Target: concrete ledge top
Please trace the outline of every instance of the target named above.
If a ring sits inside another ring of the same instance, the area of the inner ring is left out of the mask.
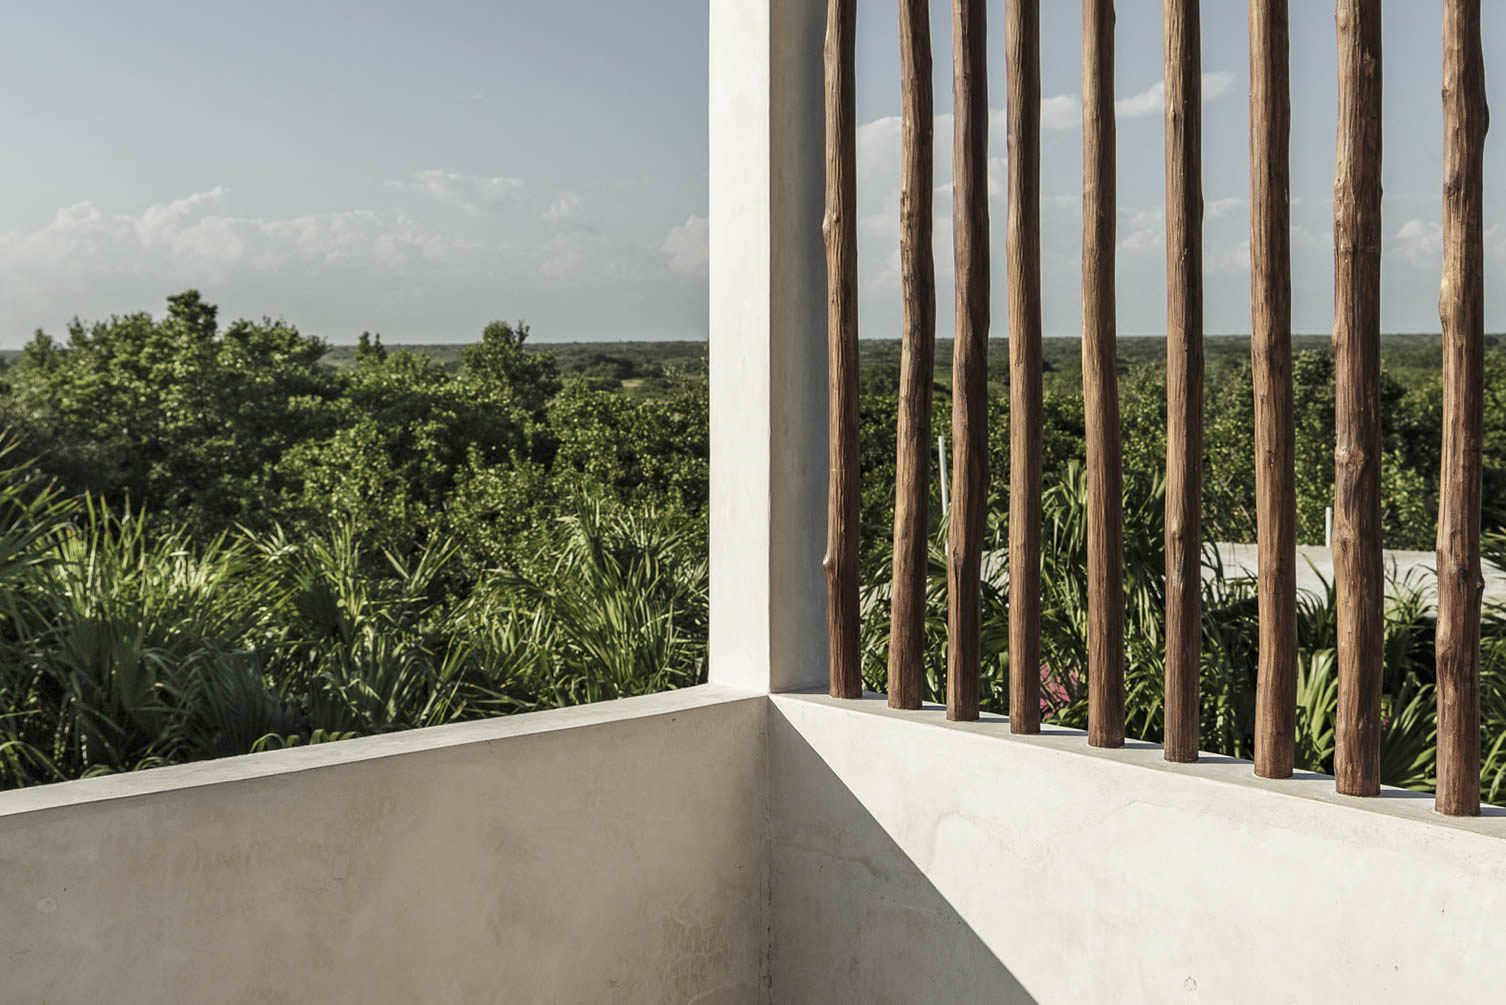
[[[944,707],[930,704],[917,711],[889,709],[884,695],[867,692],[857,700],[833,698],[823,692],[807,691],[771,695],[775,706],[818,706],[849,715],[887,718],[917,728],[949,731],[968,735],[984,743],[1013,745],[1037,753],[1066,754],[1096,760],[1130,769],[1162,773],[1212,785],[1237,787],[1261,796],[1326,804],[1350,813],[1410,821],[1422,825],[1462,831],[1506,842],[1506,808],[1486,806],[1476,818],[1444,816],[1435,812],[1432,794],[1384,786],[1379,797],[1361,798],[1339,795],[1334,789],[1332,776],[1298,769],[1290,779],[1267,779],[1255,775],[1250,761],[1219,754],[1202,753],[1195,765],[1166,762],[1159,744],[1130,739],[1120,748],[1089,747],[1086,732],[1043,723],[1041,734],[1020,737],[1008,731],[1008,716],[984,713],[976,723],[947,721]]]
[[[709,684],[649,695],[451,724],[119,774],[108,775],[0,792],[0,818],[27,813],[211,785],[263,778],[470,744],[480,744],[556,731],[576,729],[641,718],[670,715],[736,701],[763,701],[764,695],[720,685]]]

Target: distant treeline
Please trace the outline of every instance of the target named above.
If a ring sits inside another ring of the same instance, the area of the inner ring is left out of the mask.
[[[498,558],[577,497],[656,507],[702,524],[707,472],[707,344],[694,342],[553,343],[530,341],[526,324],[493,323],[470,345],[388,346],[369,334],[353,346],[333,346],[277,321],[219,323],[216,310],[193,291],[171,298],[166,316],[139,314],[72,326],[62,340],[40,333],[0,374],[0,420],[67,494],[89,493],[115,506],[144,505],[201,535],[244,526],[315,527],[337,519],[393,549],[437,534],[467,542],[478,563]],[[1388,547],[1432,548],[1438,474],[1441,349],[1436,335],[1392,335],[1383,342],[1384,516]],[[1214,539],[1254,539],[1253,409],[1247,338],[1219,335],[1206,340],[1205,528]],[[1331,348],[1325,335],[1295,338],[1299,538],[1321,544],[1332,494],[1333,380]],[[888,546],[900,344],[869,339],[861,344],[864,552],[873,561]],[[1127,494],[1142,492],[1159,478],[1164,456],[1164,340],[1131,336],[1119,342]],[[1049,338],[1044,344],[1047,484],[1083,453],[1079,342]],[[1506,525],[1506,349],[1494,335],[1487,340],[1486,529]],[[1008,395],[1005,339],[994,339],[991,379],[992,528],[1001,535],[1006,517]],[[950,340],[941,339],[936,352],[936,408],[943,415],[950,387]]]
[[[489,323],[471,345],[400,349],[371,334],[337,349],[280,321],[220,321],[215,308],[192,290],[169,299],[164,315],[132,314],[38,336],[0,370],[0,425],[8,429],[0,473],[0,788],[652,691],[704,680],[707,621],[708,387],[703,343],[536,344],[524,323]],[[1156,338],[1121,340],[1129,724],[1137,737],[1159,738],[1163,592],[1164,343]],[[1077,342],[1046,342],[1043,651],[1040,672],[1050,721],[1083,725],[1083,427]],[[1384,343],[1384,530],[1389,547],[1432,547],[1441,429],[1437,339],[1406,335]],[[884,683],[899,346],[862,343],[862,545],[866,596],[863,664],[870,687]],[[1203,525],[1209,539],[1252,540],[1255,454],[1247,345],[1235,338],[1208,340]],[[1422,598],[1407,594],[1387,611],[1383,779],[1425,789],[1434,779],[1432,621]],[[1203,737],[1212,750],[1246,756],[1251,744],[1256,609],[1250,584],[1212,577],[1204,592]],[[1294,362],[1299,538],[1320,543],[1333,485],[1333,361],[1324,339],[1300,339]],[[1298,764],[1320,771],[1332,768],[1333,597],[1302,604]],[[1506,610],[1488,611],[1482,675],[1487,800],[1506,794]],[[1506,489],[1506,348],[1487,349],[1486,530],[1501,530]],[[991,549],[1007,541],[1008,423],[1004,343],[995,341],[989,428]],[[944,699],[945,574],[933,467],[932,568],[924,662],[927,699]],[[982,608],[984,708],[1008,711],[1007,611],[1002,593],[988,586]],[[939,345],[935,384],[937,417],[947,414],[949,342]],[[1492,558],[1506,562],[1506,536],[1489,536]]]

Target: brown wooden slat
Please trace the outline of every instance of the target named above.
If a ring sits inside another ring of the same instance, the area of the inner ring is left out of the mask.
[[[1115,338],[1115,239],[1116,227],[1114,69],[1114,9],[1112,0],[1083,0],[1083,102],[1084,136],[1082,302],[1082,343],[1088,502],[1088,528],[1089,744],[1102,747],[1119,747],[1124,742],[1123,599],[1122,568],[1122,481]]]
[[[1043,393],[1041,327],[1040,218],[1040,77],[1039,0],[1006,0],[1006,39],[1009,189],[1008,257],[1010,394],[1009,622],[1010,726],[1013,733],[1031,734],[1040,732],[1041,513]]]
[[[1443,264],[1440,304],[1443,338],[1443,438],[1437,556],[1439,579],[1436,647],[1438,698],[1437,810],[1448,815],[1477,815],[1480,810],[1480,633],[1483,584],[1480,553],[1483,397],[1484,271],[1483,242],[1483,151],[1488,122],[1481,31],[1481,0],[1445,0],[1443,41],[1444,169]]]
[[[1194,762],[1198,754],[1201,617],[1201,534],[1200,517],[1203,426],[1203,346],[1200,15],[1198,0],[1163,0],[1167,277],[1167,465],[1165,492],[1166,633],[1164,757],[1171,762]]]
[[[948,550],[948,660],[947,712],[949,720],[977,719],[980,663],[980,583],[982,539],[987,498],[987,343],[989,328],[989,228],[986,172],[988,124],[985,0],[953,0],[954,115],[953,208],[956,287],[956,333],[954,345],[952,434],[954,459]]]
[[[933,100],[929,0],[900,0],[901,93],[902,97],[901,265],[903,288],[903,332],[897,430],[896,483],[887,702],[893,708],[914,709],[921,707],[928,542],[929,465],[936,306],[932,232],[933,204]]]
[[[1339,110],[1335,192],[1335,316],[1333,334],[1336,397],[1335,490],[1333,549],[1337,604],[1339,697],[1335,759],[1338,792],[1349,795],[1370,796],[1379,793],[1380,721],[1382,687],[1383,577],[1379,479],[1380,451],[1379,378],[1382,135],[1381,130],[1381,0],[1337,0]]]
[[[826,199],[823,226],[828,272],[829,438],[828,544],[823,564],[828,584],[827,623],[832,697],[860,698],[862,687],[859,653],[858,535],[859,508],[856,184],[855,122],[855,0],[829,0],[825,43]]]
[[[1254,751],[1255,773],[1268,778],[1288,778],[1293,772],[1296,704],[1296,615],[1294,429],[1291,343],[1289,22],[1287,0],[1251,0],[1249,9],[1251,122],[1250,126],[1252,365],[1255,419],[1259,637]]]

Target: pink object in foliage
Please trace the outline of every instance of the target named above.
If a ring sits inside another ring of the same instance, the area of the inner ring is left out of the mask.
[[[1043,663],[1040,668],[1041,686],[1041,694],[1040,707],[1043,718],[1049,718],[1055,710],[1069,703],[1079,696],[1082,678],[1080,672],[1075,668],[1071,668],[1064,674],[1058,674],[1048,665]]]

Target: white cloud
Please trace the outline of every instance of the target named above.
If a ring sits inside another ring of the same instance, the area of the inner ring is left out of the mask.
[[[138,214],[106,213],[88,201],[58,210],[50,222],[36,229],[0,233],[0,272],[17,278],[28,294],[43,301],[58,291],[85,289],[106,275],[131,276],[144,283],[165,286],[220,283],[235,270],[273,271],[290,266],[305,270],[339,267],[399,271],[415,260],[450,261],[460,241],[425,232],[405,216],[388,217],[366,209],[277,219],[235,216],[222,211],[229,194],[219,187],[145,208]]]
[[[1128,97],[1115,100],[1115,110],[1118,118],[1133,118],[1151,115],[1161,111],[1164,106],[1164,84],[1158,81],[1145,89]]]
[[[1404,222],[1395,234],[1391,247],[1395,253],[1415,266],[1441,268],[1442,232],[1440,224],[1413,218]]]
[[[309,260],[335,261],[354,255],[363,244],[362,235],[378,221],[375,213],[359,210],[344,213],[314,214],[279,220],[262,221],[257,225],[261,233],[272,239],[273,249],[290,250]],[[274,267],[279,263],[276,250],[268,249],[270,253],[257,263],[265,268]]]
[[[671,229],[661,245],[661,251],[669,257],[669,267],[671,271],[682,275],[702,277],[708,275],[709,261],[709,225],[706,217],[690,216],[685,223]]]
[[[8,275],[26,272],[65,271],[70,265],[83,266],[96,256],[102,246],[110,241],[119,228],[117,223],[107,218],[92,203],[82,202],[57,210],[51,222],[35,230],[0,233],[0,267]]]
[[[601,281],[633,283],[664,278],[665,264],[640,242],[627,240],[593,229],[581,227],[561,231],[520,249],[526,260],[510,264],[512,268],[521,268],[550,281],[571,281],[572,285]],[[706,256],[702,231],[702,266],[699,274],[705,275],[704,261]],[[697,218],[704,229],[705,219]]]
[[[1219,245],[1205,251],[1205,271],[1210,274],[1237,275],[1248,275],[1251,268],[1251,248],[1249,238],[1244,238],[1227,245]]]
[[[1229,91],[1235,79],[1233,72],[1222,71],[1213,73],[1205,73],[1202,77],[1202,100],[1206,102],[1220,98]]]
[[[1117,118],[1136,118],[1158,114],[1164,110],[1164,82],[1158,81],[1143,90],[1115,102]],[[1229,92],[1234,80],[1234,74],[1227,72],[1202,74],[1202,99],[1204,104],[1217,99]]]
[[[560,192],[557,198],[544,210],[544,218],[553,221],[559,221],[569,219],[579,215],[585,204],[585,198],[578,193],[570,191]]]
[[[1007,157],[990,157],[987,162],[987,189],[991,199],[1006,199],[1008,192],[1008,162]]]
[[[881,192],[878,198],[886,198],[889,189],[897,191],[901,174],[902,119],[898,116],[887,116],[859,125],[855,131],[855,142],[860,188],[859,203],[868,202],[872,196],[865,189]],[[933,176],[943,182],[950,177],[953,127],[954,123],[952,113],[944,113],[933,118]],[[991,117],[991,140],[1002,148],[1004,141],[1002,126],[1002,113],[996,110]]]
[[[1041,127],[1045,130],[1069,130],[1078,128],[1081,123],[1081,100],[1077,95],[1065,94],[1044,98],[1041,103]]]
[[[1220,219],[1229,215],[1245,205],[1245,200],[1241,197],[1227,197],[1206,201],[1204,207],[1205,217],[1209,219]]]
[[[174,265],[196,271],[202,275],[217,278],[242,258],[246,250],[246,241],[240,232],[239,222],[222,215],[207,213],[206,209],[222,202],[226,193],[224,188],[216,187],[210,191],[198,193],[168,203],[150,207],[131,224],[142,249],[162,251]]]
[[[0,272],[27,277],[31,285],[73,288],[87,285],[91,273],[156,271],[170,275],[185,275],[197,281],[215,281],[244,257],[247,249],[247,223],[212,211],[225,195],[225,189],[217,188],[149,207],[139,215],[107,214],[88,201],[57,210],[52,221],[33,231],[14,231],[0,234]]]
[[[902,130],[902,118],[896,115],[883,117],[860,125],[855,129],[855,149],[860,172],[894,162],[898,155]]]
[[[436,169],[418,170],[407,182],[393,183],[394,187],[411,189],[442,203],[455,206],[469,213],[477,213],[483,208],[512,198],[524,187],[524,182],[518,178],[501,176],[483,177]]]
[[[1165,220],[1164,209],[1158,207],[1153,209],[1120,211],[1128,226],[1121,230],[1124,234],[1120,241],[1120,248],[1124,250],[1145,250],[1165,247]]]

